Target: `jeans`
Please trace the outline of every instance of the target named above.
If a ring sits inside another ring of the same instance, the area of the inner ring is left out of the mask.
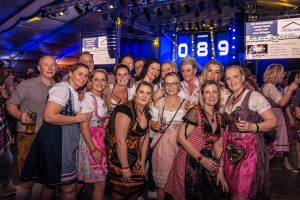
[[[12,166],[13,161],[13,157],[11,152],[9,148],[5,148],[3,155],[0,158],[0,179],[1,183],[8,183],[10,177],[10,173]]]

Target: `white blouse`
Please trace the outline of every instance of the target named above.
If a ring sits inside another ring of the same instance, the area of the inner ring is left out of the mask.
[[[270,108],[271,108],[271,106],[270,104],[264,96],[258,92],[254,91],[253,90],[250,96],[248,105],[250,110],[255,112],[262,113]],[[236,103],[232,109],[233,112],[236,108],[236,107],[241,106],[242,103],[244,99],[250,90],[246,89],[243,94],[239,101]],[[229,112],[227,107],[226,105],[224,112],[231,114],[231,112]]]
[[[268,83],[267,84],[266,83],[262,89],[262,92],[265,96],[270,98],[276,103],[278,103],[282,97],[282,93],[278,90],[274,84]]]
[[[81,101],[79,101],[78,94],[68,83],[69,82],[64,81],[56,84],[49,90],[49,96],[48,101],[52,101],[64,107],[65,107],[68,101],[69,101],[70,93],[70,91],[73,98],[74,108],[75,113],[76,112],[79,112],[78,111],[81,106]]]

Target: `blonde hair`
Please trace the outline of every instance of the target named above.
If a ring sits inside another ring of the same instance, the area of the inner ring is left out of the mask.
[[[204,69],[201,74],[199,78],[199,80],[201,83],[206,81],[207,79],[207,70],[208,66],[213,64],[214,65],[218,65],[220,68],[220,73],[219,82],[222,76],[223,76],[224,68],[222,64],[217,60],[213,59],[215,60],[211,60],[206,64]]]
[[[190,65],[193,67],[191,68],[197,69],[196,64],[196,63],[195,59],[190,57],[187,57],[185,58],[181,61],[180,66],[185,65]]]
[[[284,68],[283,65],[279,64],[270,64],[265,71],[263,75],[264,84],[265,83],[270,83],[274,84],[276,83],[278,79],[278,75],[283,72],[284,72]]]
[[[221,92],[220,85],[217,81],[211,80],[206,80],[201,86],[200,90],[199,91],[199,103],[200,107],[204,109],[203,93],[204,93],[205,88],[211,85],[216,85],[218,90],[218,101],[216,105],[215,106],[215,110],[219,110],[220,104],[220,98]]]
[[[92,80],[94,76],[94,74],[99,72],[104,74],[106,79],[106,85],[104,89],[101,93],[101,97],[103,100],[108,110],[110,109],[110,90],[108,82],[108,75],[106,71],[107,70],[101,69],[97,69],[93,71],[90,74],[86,89],[88,90],[86,91],[91,91],[92,85]]]
[[[173,68],[174,72],[178,73],[176,72],[178,71],[176,63],[172,61],[166,61],[162,63],[162,67],[164,64],[170,64]]]

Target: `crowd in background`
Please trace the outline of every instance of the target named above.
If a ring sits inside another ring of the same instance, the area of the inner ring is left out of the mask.
[[[11,70],[4,69],[3,62],[0,71],[0,95],[1,99],[0,116],[0,175],[2,196],[16,193],[16,199],[52,199],[57,196],[62,199],[76,199],[86,184],[93,184],[92,199],[143,199],[147,190],[148,196],[160,199],[266,199],[270,198],[269,161],[274,157],[281,157],[284,169],[297,173],[300,169],[300,71],[285,72],[281,64],[270,64],[263,75],[264,84],[260,87],[249,69],[236,65],[224,67],[218,60],[209,61],[202,72],[198,72],[196,61],[192,58],[184,58],[180,64],[180,73],[174,61],[161,62],[155,58],[147,60],[133,57],[129,54],[121,56],[111,75],[103,69],[95,69],[92,53],[84,52],[80,55],[78,62],[71,67],[68,73],[57,72],[55,60],[50,56],[43,56],[37,65],[37,72],[30,67],[25,75],[16,77]],[[14,160],[17,164],[21,182],[16,190],[11,184],[9,175]],[[289,150],[292,142],[296,142],[297,166],[292,166],[289,160]],[[27,130],[28,119],[36,113],[35,131],[29,134]],[[10,148],[12,142],[16,147],[16,155],[12,155]]]

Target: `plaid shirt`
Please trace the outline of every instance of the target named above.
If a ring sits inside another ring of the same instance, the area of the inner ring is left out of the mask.
[[[0,149],[2,149],[6,147],[7,145],[11,140],[11,135],[10,130],[8,126],[8,122],[5,109],[5,103],[3,99],[0,99]]]

